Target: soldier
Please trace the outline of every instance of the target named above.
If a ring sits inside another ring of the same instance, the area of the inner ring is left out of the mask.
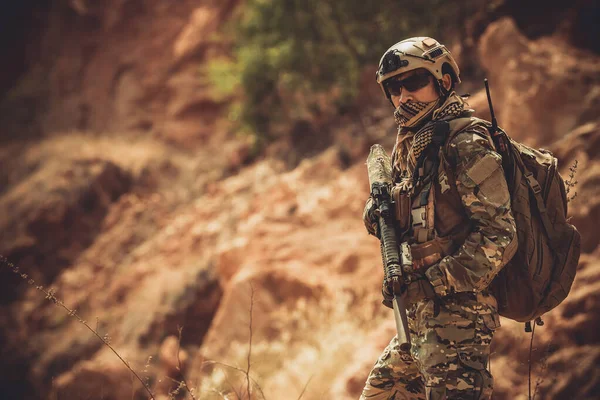
[[[485,121],[470,117],[473,112],[453,88],[460,82],[458,66],[447,48],[432,38],[417,37],[404,40],[391,47],[381,59],[377,73],[377,81],[395,109],[394,116],[399,128],[392,156],[393,197],[396,211],[397,229],[402,240],[410,242],[413,259],[413,269],[405,271],[407,312],[412,343],[410,353],[401,352],[396,336],[382,353],[369,375],[362,393],[361,399],[491,399],[493,379],[488,369],[490,345],[494,332],[500,325],[496,299],[488,292],[488,286],[496,275],[515,253],[517,245],[515,224],[510,205],[510,197],[499,156],[488,133]],[[369,234],[378,235],[376,212],[372,199],[368,199],[363,217]],[[392,290],[388,282],[383,282],[384,305],[391,306]]]

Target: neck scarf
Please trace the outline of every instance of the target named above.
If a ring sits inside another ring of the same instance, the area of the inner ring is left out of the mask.
[[[399,183],[405,191],[409,191],[412,187],[412,178],[417,161],[420,155],[427,147],[431,142],[436,121],[450,120],[462,116],[467,116],[472,114],[473,110],[467,108],[468,106],[463,99],[454,92],[451,92],[446,99],[442,98],[433,102],[442,104],[431,111],[431,120],[427,122],[415,132],[414,130],[410,130],[406,125],[399,124],[399,128],[395,146],[392,156],[393,164],[393,170],[392,175]]]
[[[426,120],[441,103],[442,99],[439,98],[430,102],[408,102],[400,104],[396,109],[394,113],[394,117],[397,124],[402,127],[409,128],[417,127]]]

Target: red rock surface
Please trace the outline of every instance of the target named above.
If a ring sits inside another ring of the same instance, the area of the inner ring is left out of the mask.
[[[0,109],[10,110],[8,117],[2,114],[3,137],[15,138],[42,132],[46,134],[75,129],[104,133],[117,132],[156,138],[184,147],[200,145],[215,137],[215,131],[219,131],[217,116],[224,108],[223,99],[218,99],[209,88],[209,79],[197,66],[207,58],[224,54],[226,47],[212,35],[229,16],[238,1],[192,0],[179,0],[174,2],[111,0],[101,4],[86,0],[52,1],[46,19],[35,26],[43,32],[27,44],[25,62],[33,66],[9,92],[0,105]]]
[[[247,142],[226,138],[219,115],[222,104],[212,98],[195,74],[198,63],[225,50],[209,39],[237,2],[221,3],[181,1],[170,8],[158,1],[136,10],[137,2],[113,1],[106,7],[83,1],[70,2],[79,15],[69,28],[83,36],[70,35],[51,64],[49,107],[33,123],[47,128],[46,137],[34,142],[14,139],[0,147],[0,251],[42,285],[53,288],[64,304],[75,310],[129,362],[161,400],[176,386],[170,379],[185,377],[200,399],[229,398],[246,387],[243,371],[251,371],[253,398],[282,399],[357,399],[369,369],[394,332],[392,314],[380,304],[381,268],[378,241],[366,234],[360,217],[368,189],[365,162],[367,147],[375,141],[390,145],[395,137],[389,107],[370,110],[360,120],[345,118],[327,127],[331,148],[303,160],[281,155],[296,143],[275,143],[258,162],[246,166]],[[570,203],[571,215],[583,234],[584,253],[570,297],[545,317],[545,326],[536,329],[532,380],[539,399],[593,399],[600,390],[598,334],[600,254],[596,221],[600,218],[598,185],[600,172],[598,102],[598,56],[573,49],[559,40],[545,38],[529,40],[506,18],[490,25],[480,40],[479,51],[490,78],[500,123],[510,134],[529,143],[549,145],[559,157],[562,173],[577,159],[577,197]],[[82,325],[46,299],[43,294],[4,268],[1,275],[0,332],[4,357],[0,362],[0,387],[20,398],[148,398],[119,359]],[[529,338],[521,325],[503,319],[494,344],[492,371],[496,378],[495,399],[526,399]],[[486,99],[478,92],[470,102],[485,116]],[[178,327],[183,327],[180,350],[177,344]],[[58,11],[50,25],[66,17]],[[173,57],[157,57],[165,47]],[[82,28],[84,21],[94,21],[88,31]],[[80,123],[85,132],[68,131]],[[97,41],[98,30],[104,32],[105,40]]]
[[[480,39],[479,54],[483,68],[487,70],[500,124],[514,137],[521,141],[544,146],[562,137],[585,122],[596,119],[600,111],[600,70],[597,55],[577,48],[565,42],[559,35],[547,36],[531,41],[519,32],[513,20],[506,18],[491,24]]]

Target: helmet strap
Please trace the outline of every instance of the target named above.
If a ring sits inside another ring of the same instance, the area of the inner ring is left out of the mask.
[[[439,79],[441,80],[435,80],[438,90],[439,93],[442,98],[446,99],[451,92],[451,90],[447,90],[444,86],[443,84],[443,80]]]

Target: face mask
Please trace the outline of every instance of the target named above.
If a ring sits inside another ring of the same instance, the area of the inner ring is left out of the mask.
[[[430,115],[438,106],[440,102],[440,98],[429,102],[424,102],[410,101],[399,105],[394,112],[394,117],[396,122],[399,126],[408,128],[417,126],[427,119]]]

